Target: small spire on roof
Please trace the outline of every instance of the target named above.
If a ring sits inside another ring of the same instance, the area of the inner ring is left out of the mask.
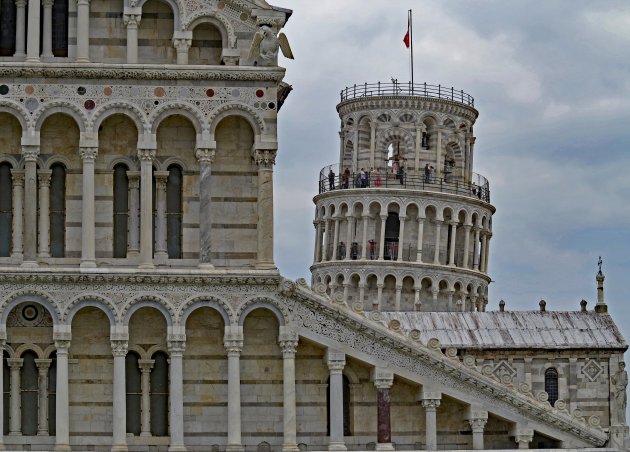
[[[504,312],[505,304],[505,302],[502,298],[499,303],[499,308],[500,312]]]
[[[539,302],[540,312],[546,312],[546,302],[545,300],[542,300]]]
[[[583,298],[580,302],[581,312],[586,312],[587,310],[587,303],[589,303],[585,300]]]
[[[602,271],[602,263],[603,263],[601,255],[598,260],[598,272],[596,276],[597,286],[597,303],[595,307],[595,312],[600,313],[608,313],[607,306],[604,300],[604,283],[605,277]]]

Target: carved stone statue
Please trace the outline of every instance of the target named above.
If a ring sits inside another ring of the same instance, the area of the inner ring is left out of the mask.
[[[259,30],[254,36],[249,54],[249,59],[252,60],[260,57],[257,61],[260,66],[272,66],[276,64],[276,59],[279,47],[284,56],[290,59],[294,59],[292,52],[285,34],[281,32],[277,37],[275,30],[271,27],[267,25],[262,25]]]
[[[614,390],[614,397],[617,415],[618,424],[625,424],[625,413],[627,405],[627,393],[626,389],[628,384],[628,377],[624,362],[619,362],[619,369],[615,374],[611,375],[611,385]]]

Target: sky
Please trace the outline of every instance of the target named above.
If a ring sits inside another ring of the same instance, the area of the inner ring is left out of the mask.
[[[630,340],[630,291],[624,288],[630,276],[630,1],[556,0],[552,1],[456,0],[435,1],[409,0],[279,0],[274,4],[294,10],[285,30],[296,60],[281,59],[280,64],[287,68],[286,79],[294,88],[279,114],[279,149],[275,173],[275,259],[284,277],[310,279],[314,240],[314,197],[320,169],[338,159],[340,121],[335,108],[342,88],[365,82],[409,81],[409,54],[402,41],[407,25],[407,10],[413,8],[415,81],[456,87],[474,96],[480,115],[474,127],[476,137],[474,170],[488,178],[495,208],[489,267],[491,278],[488,309],[496,310],[501,299],[505,300],[507,310],[537,310],[539,301],[545,298],[548,310],[578,311],[580,299],[586,299],[591,310],[596,300],[597,259],[602,255],[606,303],[625,337]]]

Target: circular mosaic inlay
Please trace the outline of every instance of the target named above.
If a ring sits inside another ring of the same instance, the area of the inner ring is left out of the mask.
[[[95,102],[92,100],[86,100],[84,104],[85,109],[90,110],[94,109],[95,107]]]
[[[38,311],[36,307],[33,305],[28,305],[24,306],[22,310],[22,315],[24,319],[28,321],[32,321],[36,319],[38,315]]]
[[[0,88],[0,95],[4,95],[8,94],[9,90],[9,87],[6,85],[1,85]]]
[[[157,87],[156,89],[155,87],[154,93],[156,97],[164,97],[166,93],[164,89],[161,87]]]
[[[30,85],[28,86],[26,86],[24,90],[26,94],[31,95],[34,93],[34,87]]]
[[[271,101],[268,105],[269,109],[275,109],[275,104],[272,102]]]
[[[84,87],[80,87],[77,89],[77,93],[82,96],[83,95],[86,93],[86,88]]]
[[[260,89],[256,91],[256,95],[258,98],[262,98],[264,95],[265,94],[263,90],[261,89]]]
[[[113,91],[111,87],[105,87],[103,91],[103,94],[106,96],[111,96]]]
[[[207,97],[213,97],[215,95],[215,91],[213,89],[210,89],[206,90],[206,93]]]
[[[236,89],[233,89],[231,92],[232,97],[240,97],[240,90]]]
[[[26,107],[28,111],[34,111],[38,108],[39,104],[38,100],[34,98],[27,98],[25,102],[25,107]]]
[[[217,7],[218,9],[223,10],[225,7],[225,3],[223,1],[219,1],[221,2],[218,2]]]
[[[240,19],[242,21],[247,21],[249,17],[249,15],[247,13],[243,12],[242,14],[241,12]]]

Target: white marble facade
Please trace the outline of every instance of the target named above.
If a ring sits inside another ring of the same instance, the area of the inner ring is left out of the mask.
[[[416,92],[407,98],[403,112],[392,98],[385,117],[376,104],[346,102],[340,112],[343,122],[339,168],[368,166],[397,141],[407,154],[408,176],[423,178],[423,163],[434,162],[437,175],[425,186],[351,188],[318,194],[312,286],[283,279],[273,261],[273,180],[279,111],[289,89],[276,56],[285,38],[274,38],[293,13],[260,0],[88,1],[2,1],[0,26],[11,27],[16,39],[0,40],[0,268],[0,340],[3,350],[0,450],[221,451],[376,450],[478,450],[532,448],[624,450],[627,375],[622,362],[627,345],[605,308],[601,275],[601,296],[595,311],[544,313],[485,312],[493,209],[487,192],[472,192],[475,109],[461,98],[439,100]],[[385,255],[384,227],[390,210],[398,213],[401,253]],[[340,241],[362,245],[356,258],[336,253]],[[372,260],[366,244],[373,236],[379,242]]]

